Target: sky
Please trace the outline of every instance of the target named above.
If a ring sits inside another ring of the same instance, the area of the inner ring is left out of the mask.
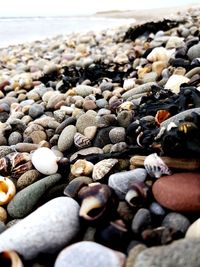
[[[0,12],[0,17],[15,16],[57,16],[89,14],[92,14],[98,11],[113,10],[123,10],[151,8],[184,5],[182,4],[200,3],[200,0],[0,0],[1,5]]]

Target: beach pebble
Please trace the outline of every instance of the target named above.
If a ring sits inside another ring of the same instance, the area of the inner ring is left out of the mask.
[[[90,266],[97,267],[101,266],[108,267],[120,267],[124,266],[125,260],[125,255],[119,251],[115,251],[109,248],[94,242],[90,241],[83,241],[74,244],[62,250],[58,255],[57,259],[56,259],[54,267],[79,267],[82,265],[85,267],[92,267]]]
[[[76,237],[80,229],[79,224],[79,219],[78,215],[79,211],[79,206],[76,201],[71,198],[65,197],[60,197],[52,200],[48,202],[40,207],[35,211],[25,218],[16,224],[9,228],[0,235],[0,252],[7,250],[14,250],[20,254],[26,259],[32,259],[41,253],[54,253],[60,250],[69,243],[72,239]]]
[[[162,222],[162,226],[166,227],[170,229],[172,229],[185,235],[185,234],[187,230],[190,225],[190,222],[187,217],[179,213],[173,212],[171,212],[167,214]]]
[[[97,131],[97,127],[95,126],[88,126],[90,127],[86,127],[84,130],[84,135],[91,140],[95,137]]]
[[[33,152],[32,157],[31,159],[34,166],[40,173],[47,175],[54,174],[57,172],[58,168],[57,162],[57,158],[53,152],[53,151],[46,147],[43,147],[39,148]]]
[[[144,208],[140,208],[136,213],[132,221],[131,228],[134,234],[139,234],[144,230],[151,227],[151,215],[149,210]]]
[[[97,106],[96,104],[95,101],[89,99],[85,99],[83,103],[83,106],[84,110],[94,110],[98,107]]]
[[[200,264],[199,247],[200,243],[199,239],[194,240],[182,239],[178,241],[175,241],[171,244],[169,245],[152,247],[142,251],[137,257],[135,262],[134,267],[142,267],[146,266],[151,267],[172,266],[181,267],[185,266],[190,267],[190,266],[194,267],[198,267]]]
[[[60,174],[54,174],[56,175],[51,175],[44,178],[30,185],[18,192],[12,200],[7,207],[8,214],[13,218],[22,218],[29,214],[34,208],[38,202],[48,189],[52,187],[58,182],[62,179]]]
[[[11,147],[11,145],[15,145],[16,144],[22,142],[23,139],[22,134],[16,131],[12,132],[9,136],[8,141],[8,143]]]
[[[6,224],[5,226],[4,222],[0,221],[0,234],[4,232],[6,229]]]
[[[17,189],[20,190],[30,185],[38,180],[41,176],[41,174],[36,170],[29,170],[27,171],[18,178],[17,183]]]
[[[168,176],[164,176],[156,181],[153,185],[152,190],[154,196],[157,202],[163,206],[171,210],[179,212],[196,212],[200,211],[200,204],[199,200],[200,196],[200,189],[199,191],[200,183],[200,173],[187,173],[178,173]]]
[[[112,143],[114,144],[116,143],[125,141],[125,129],[122,127],[118,127],[111,129],[111,131],[109,133],[109,137]]]
[[[40,104],[35,103],[35,104],[32,105],[29,110],[29,115],[34,119],[35,119],[41,116],[44,112],[44,107]]]
[[[70,149],[73,144],[74,140],[74,136],[76,132],[76,127],[73,125],[69,125],[65,127],[61,133],[58,140],[58,149],[62,152],[63,152]]]
[[[188,56],[190,60],[192,60],[196,58],[199,58],[200,56],[200,43],[196,44],[189,48],[188,52],[187,53]]]
[[[131,111],[124,110],[120,112],[117,115],[117,119],[119,126],[124,127],[124,128],[128,127],[131,122],[132,122],[133,118],[133,112]]]
[[[5,223],[7,220],[7,216],[8,218],[7,213],[7,212],[5,208],[1,207],[0,208],[0,222],[1,222]]]
[[[198,219],[194,221],[187,230],[185,237],[188,238],[199,238],[200,236],[200,219]]]
[[[181,84],[186,83],[190,82],[189,81],[189,77],[188,79],[187,77],[180,75],[175,74],[171,76],[170,77],[165,85],[164,89],[170,89],[173,93],[178,94],[180,92],[180,88]]]
[[[176,36],[171,36],[168,41],[167,40],[166,47],[167,49],[176,48],[180,47],[184,45],[184,38],[183,38]]]
[[[86,127],[93,126],[97,126],[97,124],[96,117],[92,115],[86,114],[82,114],[77,120],[76,125],[77,131],[83,134],[84,134],[84,131]]]
[[[75,90],[76,94],[81,96],[84,97],[85,97],[93,93],[94,89],[92,86],[84,85],[77,85],[74,90]]]

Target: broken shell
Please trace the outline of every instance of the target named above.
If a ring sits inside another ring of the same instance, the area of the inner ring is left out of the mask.
[[[16,189],[14,183],[8,178],[1,176],[0,177],[0,205],[4,205],[8,203],[9,203],[16,193]]]
[[[80,160],[82,159],[78,160],[72,165],[71,169],[71,173],[75,176],[77,177],[78,176],[82,176],[80,175],[86,176],[91,174],[93,170],[93,166],[95,166],[90,162],[86,160]]]
[[[64,195],[68,196],[69,197],[76,198],[77,195],[79,191],[82,187],[86,186],[91,183],[93,182],[92,179],[86,176],[81,176],[74,178],[66,187],[64,190]]]
[[[93,170],[92,177],[94,181],[100,180],[101,179],[105,177],[118,162],[118,160],[116,159],[112,159],[112,158],[110,159],[105,159],[95,164]]]
[[[137,208],[141,208],[144,203],[147,197],[147,195],[148,187],[142,182],[138,182],[131,184],[130,188],[125,197],[125,199],[129,204],[131,206]]]
[[[92,183],[80,189],[79,193],[78,191],[78,196],[81,201],[82,199],[82,201],[79,213],[80,217],[84,218],[86,220],[92,221],[96,220],[102,216],[105,212],[107,209],[111,196],[111,191],[109,187],[107,185],[98,183]]]
[[[145,158],[144,163],[145,168],[150,176],[152,177],[159,178],[164,174],[170,175],[171,173],[171,172],[168,167],[160,157],[155,153],[154,153],[152,154],[151,154]]]
[[[13,251],[4,251],[0,253],[0,266],[5,267],[3,266],[12,267],[23,267],[22,261],[21,260],[17,253]]]
[[[104,267],[110,266],[108,267],[120,267],[124,266],[125,262],[125,255],[122,253],[111,249],[92,241],[83,241],[71,245],[62,250],[58,255],[57,259],[56,259],[54,267],[66,267],[67,265],[73,267],[77,267],[81,266],[88,267],[94,266],[93,267],[105,266]]]
[[[164,157],[160,157],[165,164],[170,168],[190,170],[195,170],[200,168],[200,161],[199,159],[183,158],[178,158]],[[137,155],[135,156],[133,156],[130,160],[131,165],[135,167],[139,167],[144,166],[144,161],[146,157],[145,156],[141,156]],[[187,161],[187,165],[186,163]]]
[[[90,138],[89,140],[87,137],[80,133],[75,133],[74,138],[74,143],[77,148],[81,149],[91,146]]]
[[[35,168],[41,173],[47,175],[55,174],[56,173],[58,169],[57,158],[53,151],[50,149],[46,147],[41,147],[34,151],[32,155],[32,162]]]
[[[147,174],[147,172],[145,169],[141,168],[138,168],[130,171],[126,171],[113,174],[109,176],[108,185],[113,189],[120,199],[124,199],[126,194],[129,190],[130,187],[132,183],[137,182],[144,182],[146,178]]]
[[[169,118],[171,116],[170,112],[169,112],[166,110],[161,110],[157,111],[157,112],[155,116],[155,120],[159,126],[164,120],[165,120]]]

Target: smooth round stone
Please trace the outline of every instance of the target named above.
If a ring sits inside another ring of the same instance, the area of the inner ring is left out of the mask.
[[[40,104],[35,103],[35,104],[32,105],[29,110],[29,115],[34,119],[40,117],[44,112],[44,107]]]
[[[99,130],[96,135],[94,139],[94,146],[96,147],[103,148],[103,147],[111,142],[109,137],[109,133],[110,131],[113,127],[111,125],[110,127],[106,127]]]
[[[0,222],[1,222],[5,223],[7,219],[7,213],[6,209],[0,206]]]
[[[132,228],[133,233],[138,234],[139,234],[144,230],[148,228],[151,224],[151,215],[149,210],[144,208],[140,208],[136,213],[132,221],[131,230]]]
[[[199,58],[200,56],[200,43],[199,43],[195,45],[194,45],[191,47],[189,49],[187,53],[188,56],[190,60],[192,60],[196,58]]]
[[[104,108],[108,106],[108,101],[105,99],[104,98],[96,100],[96,104],[98,108]]]
[[[84,100],[83,104],[83,108],[86,110],[95,110],[97,107],[95,101],[88,99],[86,100]]]
[[[150,82],[155,82],[158,76],[159,75],[155,72],[148,72],[150,73],[146,73],[143,77],[142,80],[144,84]]]
[[[76,127],[73,125],[68,125],[68,126],[64,128],[59,137],[58,142],[58,149],[62,152],[63,152],[70,149],[73,144],[74,140],[74,136],[76,132]]]
[[[65,249],[60,252],[55,262],[55,263],[54,267],[81,267],[79,266],[89,267],[93,266],[94,267],[104,266],[105,267],[120,267],[124,266],[125,260],[125,256],[122,252],[115,251],[109,248],[94,242],[90,241],[83,241],[74,244],[65,248]]]
[[[131,111],[124,110],[120,112],[117,115],[117,119],[119,126],[124,127],[125,127],[125,128],[129,126],[129,125],[132,121],[133,117],[133,112]]]
[[[190,220],[189,222],[188,218],[183,215],[179,213],[172,212],[167,214],[162,223],[162,226],[167,227],[167,228],[175,230],[177,232],[182,232],[180,233],[185,234],[187,230],[190,225]]]
[[[17,188],[20,190],[30,185],[38,180],[41,175],[37,170],[29,170],[27,171],[23,174],[21,175],[17,181]]]
[[[118,127],[111,129],[111,131],[109,133],[109,137],[111,141],[113,144],[125,141],[125,129],[122,127]]]
[[[32,140],[32,141],[34,144],[38,144],[42,141],[47,139],[47,136],[45,132],[43,131],[32,131],[34,132],[30,133],[30,135],[29,135]]]
[[[92,86],[84,85],[80,85],[76,86],[74,90],[75,90],[76,94],[81,95],[79,96],[85,97],[93,93],[94,89]]]
[[[189,81],[189,79],[187,77],[180,75],[175,74],[171,76],[170,77],[164,87],[166,89],[170,89],[173,93],[178,94],[180,92],[180,88],[181,84],[186,83],[190,82]]]
[[[21,140],[23,139],[21,133],[14,131],[16,132],[13,132],[9,135],[8,142],[9,145],[14,145],[23,141]]]
[[[13,250],[17,252],[25,258],[23,259],[31,259],[35,258],[38,254],[43,253],[54,253],[59,251],[65,246],[69,244],[77,235],[80,229],[79,220],[79,206],[77,202],[71,198],[65,197],[58,197],[46,203],[28,216],[3,232],[0,236],[0,252],[7,250]]]
[[[62,178],[60,174],[55,174],[46,177],[28,186],[22,190],[17,193],[14,197],[9,203],[7,207],[8,214],[13,218],[22,218],[29,214],[35,207],[38,202],[45,193],[46,191],[52,187],[62,179],[60,178]]]
[[[152,190],[154,196],[157,202],[161,205],[171,210],[179,212],[196,212],[200,211],[200,173],[178,173],[168,176],[164,176],[156,181],[153,185]]]
[[[86,114],[82,114],[77,120],[76,125],[77,131],[81,133],[82,134],[84,134],[84,131],[86,127],[93,126],[97,126],[97,124],[96,117],[92,115]]]
[[[180,47],[184,45],[184,38],[183,38],[176,36],[171,36],[168,41],[167,40],[166,47],[167,49],[176,48]]]
[[[198,238],[199,240],[200,236],[200,218],[198,219],[191,224],[186,233],[185,237],[188,238]]]

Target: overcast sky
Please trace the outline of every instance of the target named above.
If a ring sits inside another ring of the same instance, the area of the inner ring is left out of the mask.
[[[58,15],[63,15],[86,14],[91,14],[97,11],[106,10],[122,10],[142,8],[151,8],[167,6],[179,5],[191,3],[200,3],[200,0],[0,0],[1,5],[0,12],[0,16],[25,16]]]

